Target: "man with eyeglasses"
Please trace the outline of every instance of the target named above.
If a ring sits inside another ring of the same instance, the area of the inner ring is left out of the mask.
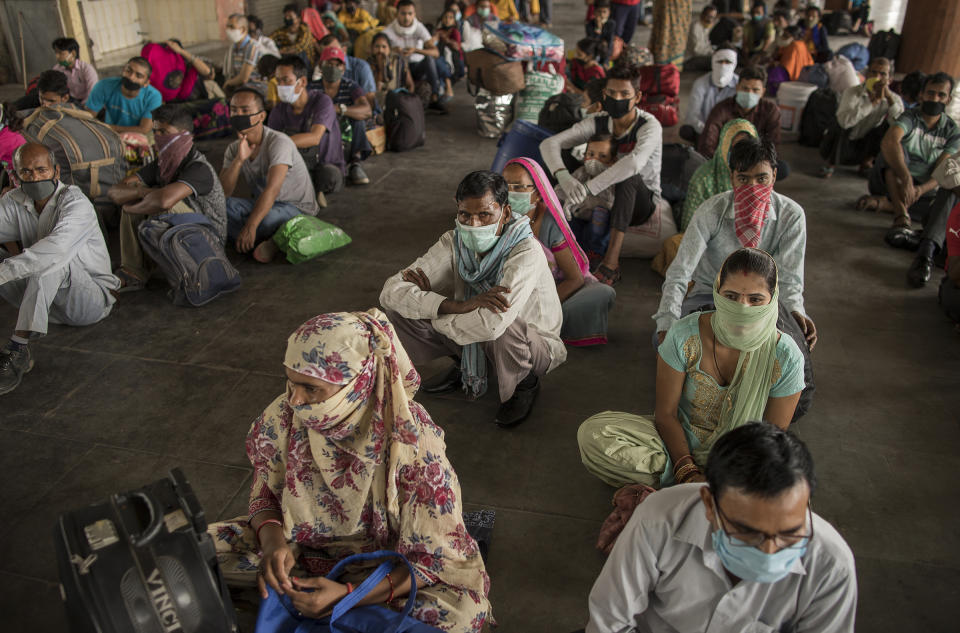
[[[514,216],[508,200],[508,186],[502,175],[488,171],[476,171],[467,175],[457,188],[455,229],[444,232],[437,243],[409,266],[387,279],[379,299],[413,363],[419,365],[444,356],[454,359],[454,367],[438,379],[425,383],[420,391],[432,394],[463,389],[471,400],[483,396],[488,386],[488,363],[494,370],[501,404],[493,421],[501,427],[513,427],[529,417],[543,376],[566,360],[566,350],[560,336],[562,313],[555,282],[542,248],[532,233],[527,216]]]
[[[12,160],[21,185],[0,198],[0,243],[20,242],[24,250],[17,255],[0,247],[0,297],[19,309],[14,332],[6,346],[0,352],[0,396],[13,391],[34,365],[28,345],[30,340],[47,334],[49,322],[81,327],[98,322],[109,314],[115,301],[110,291],[119,288],[119,281],[111,273],[110,257],[93,205],[79,188],[62,182],[53,151],[38,143],[28,143],[18,148]]]
[[[681,484],[651,494],[637,509],[619,537],[590,595],[588,633],[623,633],[634,630],[655,633],[743,633],[747,631],[779,631],[829,633],[853,632],[858,591],[853,555],[843,538],[828,522],[812,512],[810,499],[816,484],[811,454],[800,439],[764,422],[744,425],[722,436],[711,449],[706,468],[707,484]]]

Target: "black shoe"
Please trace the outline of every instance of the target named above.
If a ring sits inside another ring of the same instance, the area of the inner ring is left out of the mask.
[[[448,114],[449,110],[447,106],[439,100],[433,101],[429,104],[429,108],[436,111],[440,114]]]
[[[461,372],[458,363],[446,373],[429,381],[422,384],[420,391],[429,394],[437,394],[451,392],[461,388],[462,384]]]
[[[28,373],[34,365],[29,348],[25,345],[14,348],[7,346],[0,354],[0,395],[11,392],[18,387],[24,374]]]
[[[540,382],[537,376],[531,373],[517,386],[512,397],[508,401],[501,404],[496,415],[495,421],[498,426],[506,428],[518,425],[526,419],[531,412],[540,387]]]
[[[920,255],[915,258],[910,267],[907,274],[907,281],[910,286],[916,288],[924,287],[931,277],[932,269],[934,264],[933,260],[926,256]]]
[[[918,249],[921,238],[920,234],[908,227],[900,226],[889,229],[886,233],[884,238],[887,244],[893,247],[913,251]]]

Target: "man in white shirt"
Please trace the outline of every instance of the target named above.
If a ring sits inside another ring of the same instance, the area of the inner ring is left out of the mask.
[[[518,424],[528,417],[538,392],[540,378],[566,360],[566,350],[560,338],[562,311],[554,280],[540,244],[533,235],[527,217],[514,218],[508,200],[508,186],[501,175],[487,170],[469,173],[458,186],[456,198],[458,208],[455,229],[445,232],[426,254],[387,280],[379,298],[412,361],[418,365],[443,356],[454,357],[457,365],[446,375],[421,389],[427,393],[439,393],[463,387],[469,396],[476,399],[486,392],[488,359],[496,374],[501,404],[494,421],[504,428]]]
[[[837,112],[837,125],[825,135],[820,147],[821,156],[827,161],[820,171],[821,177],[828,178],[833,174],[835,164],[859,164],[861,173],[866,173],[872,168],[875,158],[879,155],[882,139],[890,124],[905,111],[900,96],[890,90],[889,85],[893,72],[892,61],[882,57],[876,57],[870,61],[864,83],[846,89],[841,96]]]
[[[810,500],[816,486],[812,457],[801,440],[765,422],[745,424],[718,438],[710,453],[706,469],[707,484],[679,484],[652,494],[639,505],[618,539],[591,592],[586,633],[623,633],[639,631],[651,633],[744,633],[750,631],[789,631],[799,633],[853,633],[857,598],[855,563],[851,550],[836,529],[811,510]]]
[[[709,70],[713,48],[709,36],[710,31],[717,18],[717,9],[713,4],[708,4],[702,9],[699,19],[692,22],[688,36],[687,48],[684,63],[684,70]]]
[[[52,151],[39,143],[26,143],[14,153],[14,166],[21,185],[0,198],[0,243],[21,242],[24,250],[18,254],[0,248],[0,297],[20,309],[11,342],[0,352],[0,395],[13,391],[20,383],[23,375],[32,369],[33,363],[28,345],[29,339],[47,334],[49,322],[78,326],[90,325],[103,319],[109,314],[115,300],[110,291],[119,288],[119,281],[111,273],[110,258],[93,205],[78,187],[59,182],[60,173]]]
[[[596,195],[610,187],[614,187],[614,203],[609,214],[609,241],[605,253],[595,253],[603,259],[594,272],[599,281],[613,286],[620,278],[620,258],[627,229],[646,235],[650,257],[659,252],[662,242],[677,232],[669,205],[661,196],[660,178],[663,140],[662,127],[655,117],[637,107],[641,99],[639,72],[634,68],[614,67],[605,77],[603,105],[604,112],[576,123],[571,128],[545,139],[540,146],[541,155],[551,172],[557,179],[565,205],[579,205],[590,195]],[[565,167],[561,152],[585,143],[598,133],[612,134],[617,162],[584,184],[575,179]]]
[[[439,100],[441,86],[444,80],[452,75],[445,61],[440,60],[440,54],[434,37],[416,17],[416,8],[413,0],[400,0],[397,4],[397,17],[383,31],[388,38],[394,51],[405,58],[415,81],[425,80],[430,84],[432,93],[429,107],[445,115],[448,111],[447,107]]]
[[[257,64],[264,51],[258,41],[249,35],[249,24],[246,15],[237,13],[229,16],[225,29],[226,37],[231,43],[225,54],[223,65],[223,72],[225,79],[223,86],[228,95],[235,89],[250,83],[262,84],[264,80],[257,71]]]
[[[735,97],[739,78],[735,71],[737,62],[737,53],[731,49],[722,48],[717,50],[711,57],[711,72],[700,77],[694,82],[691,90],[689,104],[684,123],[679,130],[679,136],[695,145],[713,108],[718,102],[728,98]]]

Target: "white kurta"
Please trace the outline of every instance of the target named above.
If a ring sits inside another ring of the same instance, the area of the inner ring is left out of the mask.
[[[424,291],[414,284],[403,280],[400,271],[387,280],[380,296],[381,305],[409,319],[429,319],[437,331],[460,345],[497,340],[515,320],[519,319],[538,332],[548,347],[551,358],[550,371],[566,360],[566,349],[560,337],[562,322],[562,310],[554,280],[542,248],[535,238],[530,237],[513,248],[503,265],[503,273],[500,284],[511,290],[506,296],[510,306],[506,312],[496,313],[486,309],[478,309],[465,314],[438,314],[439,305],[447,298],[464,300],[465,283],[458,274],[454,251],[454,230],[449,230],[421,257],[403,270],[421,268],[429,279],[432,289]]]
[[[109,290],[119,288],[119,281],[111,272],[110,258],[93,205],[78,187],[59,183],[56,190],[38,215],[33,201],[18,188],[0,198],[0,242],[20,241],[25,249],[20,255],[12,256],[0,248],[0,296],[20,308],[17,329],[43,334],[47,332],[48,321],[73,325],[85,325],[97,322],[108,315],[115,300]]]

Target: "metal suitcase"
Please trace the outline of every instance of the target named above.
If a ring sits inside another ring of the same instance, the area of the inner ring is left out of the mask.
[[[182,471],[177,467],[166,478],[130,492],[112,495],[108,501],[61,515],[54,530],[62,594],[73,633],[235,633],[237,629],[235,614],[226,585],[219,571],[213,541],[207,533],[205,515]]]

